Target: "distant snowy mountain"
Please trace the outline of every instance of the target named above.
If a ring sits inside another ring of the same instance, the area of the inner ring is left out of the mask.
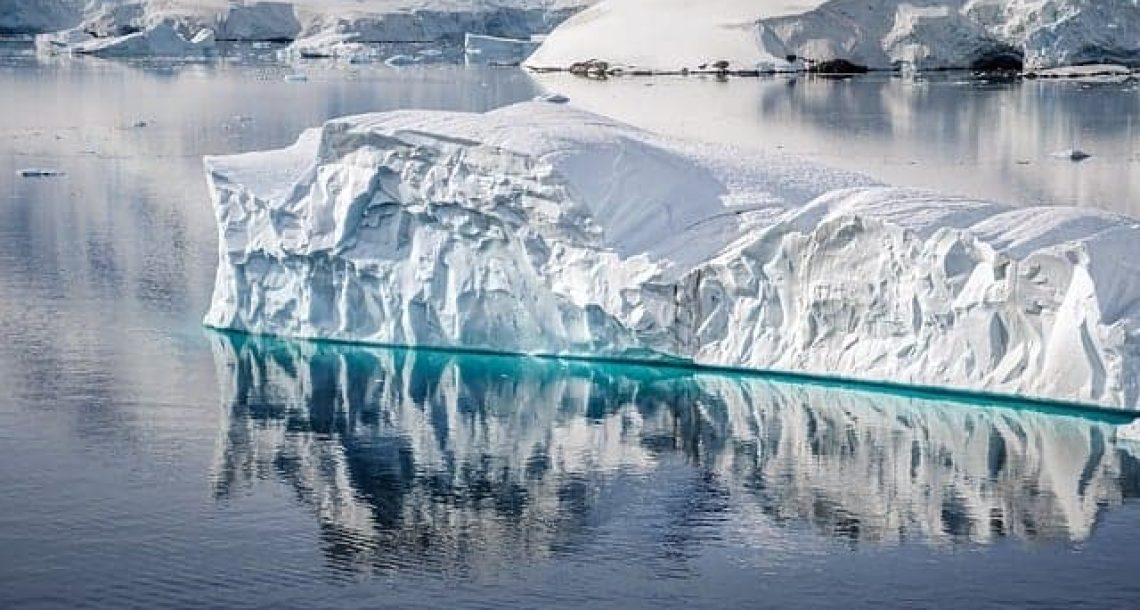
[[[1075,64],[1109,62],[1140,65],[1140,5],[1137,0],[829,0],[710,0],[698,3],[681,0],[605,0],[562,24],[527,62],[535,68],[562,68],[591,59],[626,68],[666,71],[693,69],[726,60],[732,70],[787,69],[792,56],[818,62],[841,60],[862,68],[879,69],[913,68],[918,70],[961,68],[1021,67],[1034,70]]]

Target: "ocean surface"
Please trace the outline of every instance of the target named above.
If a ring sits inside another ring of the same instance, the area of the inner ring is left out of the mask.
[[[542,87],[521,70],[437,65],[402,68],[238,61],[198,64],[39,61],[13,46],[0,58],[0,608],[565,607],[1132,607],[1140,594],[1140,448],[1115,441],[1113,417],[1086,412],[1034,410],[1029,405],[877,393],[851,388],[689,370],[302,343],[213,332],[200,325],[212,288],[217,241],[200,156],[281,146],[329,116],[405,107],[482,110],[534,97]],[[1054,167],[1046,155],[1008,172],[1069,173],[1081,188],[1041,186],[1067,203],[1127,212],[1138,203],[1129,129],[1137,115],[1136,92],[1036,83],[979,90],[962,84],[937,89],[942,101],[895,99],[889,114],[917,112],[916,125],[942,124],[939,150],[923,152],[922,165],[997,167],[978,142],[999,136],[1044,151],[1056,145],[1055,116],[1076,121],[1104,160]],[[827,107],[791,99],[756,108],[755,122],[804,129],[797,141],[849,138],[866,145],[867,172],[884,146],[923,151],[924,133],[829,126]],[[901,86],[891,79],[797,84],[860,106]],[[1009,129],[980,124],[994,97],[1052,110]],[[1113,111],[1093,119],[1059,98],[1085,95]],[[710,104],[727,103],[738,85],[708,82]],[[54,177],[21,177],[18,170],[37,166],[64,172]],[[873,103],[860,119],[872,126],[886,119]],[[1037,193],[1011,178],[1004,193]],[[306,83],[283,80],[296,69],[309,75]],[[1098,169],[1098,161],[1116,168],[1116,183]]]

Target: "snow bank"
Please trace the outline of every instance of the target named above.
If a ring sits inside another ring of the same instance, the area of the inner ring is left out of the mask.
[[[800,371],[881,380],[1008,392],[1140,408],[1140,269],[1130,254],[1140,239],[1140,227],[1124,218],[1071,208],[1020,209],[875,184],[868,179],[783,158],[665,139],[559,104],[530,102],[483,114],[398,112],[337,119],[305,133],[290,149],[206,159],[221,238],[219,269],[207,325],[256,333],[389,344],[476,348],[508,352],[637,358],[682,358],[705,364]]]
[[[604,0],[559,26],[526,64],[535,68],[562,68],[594,58],[627,68],[674,71],[727,61],[733,70],[779,69],[783,60],[792,55],[820,62],[842,60],[873,69],[1013,68],[1022,65],[1031,70],[1094,62],[1140,64],[1140,10],[1134,0],[924,0],[713,0],[696,4],[681,0]]]
[[[464,46],[465,59],[467,63],[502,65],[518,65],[536,50],[540,43],[535,41],[488,36],[468,33],[465,37]]]

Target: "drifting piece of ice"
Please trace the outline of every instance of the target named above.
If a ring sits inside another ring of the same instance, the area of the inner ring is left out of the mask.
[[[533,101],[560,104],[564,104],[569,102],[569,98],[567,96],[557,93],[550,93],[541,95],[535,97]]]
[[[410,65],[417,63],[422,60],[420,58],[405,54],[398,54],[389,57],[383,61],[384,64],[391,67],[398,67]]]
[[[1140,240],[1140,226],[1132,220],[1096,211],[1070,208],[1020,208],[876,184],[868,178],[782,157],[664,138],[561,104],[529,102],[482,114],[412,111],[363,115],[328,121],[286,149],[205,160],[222,242],[217,280],[207,325],[257,333],[387,344],[474,348],[520,353],[639,358],[681,358],[704,364],[799,371],[896,382],[998,391],[1135,408],[1140,406],[1140,273],[1131,254]]]
[[[1088,159],[1092,157],[1092,155],[1079,149],[1073,149],[1057,152],[1054,156],[1076,162],[1080,162]]]
[[[64,172],[60,170],[45,168],[27,168],[18,170],[18,175],[22,177],[55,177],[64,175]]]

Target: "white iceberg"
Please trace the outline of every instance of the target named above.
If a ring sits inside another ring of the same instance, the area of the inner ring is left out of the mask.
[[[102,57],[203,57],[213,54],[216,50],[214,30],[202,29],[188,37],[173,22],[163,21],[145,30],[125,35],[105,38],[93,38],[72,44],[66,48],[69,53]]]
[[[1134,0],[949,0],[916,2],[912,0],[715,0],[697,3],[680,0],[604,0],[561,24],[525,64],[535,68],[561,68],[592,59],[629,69],[664,71],[693,70],[723,60],[731,70],[780,70],[790,58],[806,58],[818,65],[839,60],[861,68],[884,69],[1024,68],[1033,70],[1097,62],[1140,64],[1140,10]]]
[[[536,50],[540,43],[529,39],[516,39],[473,34],[469,33],[465,35],[464,46],[465,61],[470,64],[511,65],[518,65]]]
[[[659,137],[561,104],[529,102],[482,114],[408,111],[343,118],[306,132],[288,149],[206,159],[220,237],[220,259],[213,301],[205,321],[209,326],[266,334],[385,344],[482,349],[516,353],[632,358],[677,358],[707,365],[797,371],[873,380],[985,390],[1133,408],[1140,407],[1140,273],[1133,253],[1140,240],[1140,226],[1120,216],[1068,208],[1023,209],[876,184],[870,179],[786,158]]]
[[[359,33],[322,32],[312,36],[296,40],[279,54],[285,59],[339,59],[355,63],[371,61],[380,57],[379,50],[374,46],[359,42]]]

